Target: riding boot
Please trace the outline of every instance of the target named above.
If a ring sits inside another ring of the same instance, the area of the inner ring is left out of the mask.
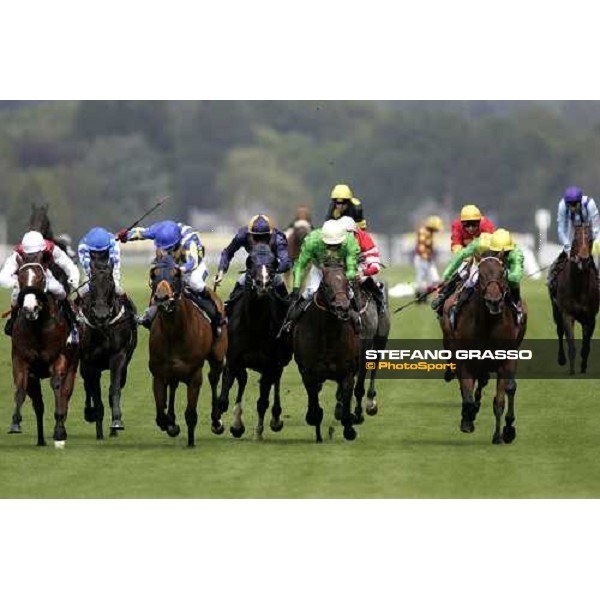
[[[520,326],[523,318],[523,314],[520,293],[520,286],[509,287],[509,296],[512,308],[515,314],[516,325]]]
[[[153,320],[156,315],[158,309],[156,305],[152,304],[146,308],[143,314],[136,316],[135,320],[137,324],[142,326],[149,330],[150,330]]]
[[[287,314],[286,319],[280,331],[288,333],[291,332],[296,323],[305,310],[307,306],[309,301],[301,297],[299,297],[290,307]]]
[[[462,306],[470,296],[472,292],[472,288],[463,287],[454,306],[451,308],[449,316],[451,326],[453,330],[456,328],[456,323],[458,315]]]
[[[11,336],[14,323],[16,319],[18,312],[18,307],[12,306],[11,309],[11,313],[5,325],[4,332],[7,336]]]
[[[204,288],[201,292],[195,291],[194,296],[199,306],[206,312],[210,319],[215,341],[221,336],[222,331],[221,327],[225,322],[220,313],[217,306],[207,288]]]
[[[66,299],[60,302],[63,310],[63,313],[67,320],[70,329],[70,333],[68,337],[66,342],[67,346],[73,345],[77,345],[79,342],[79,334],[78,329],[77,318],[72,306],[68,299]]]

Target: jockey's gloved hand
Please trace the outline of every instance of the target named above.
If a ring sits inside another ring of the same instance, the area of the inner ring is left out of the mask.
[[[123,243],[126,243],[127,241],[128,230],[127,228],[123,228],[118,231],[116,238],[117,240]]]

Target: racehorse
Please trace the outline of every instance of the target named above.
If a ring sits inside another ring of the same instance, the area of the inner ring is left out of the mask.
[[[462,349],[518,349],[526,332],[527,318],[527,307],[522,299],[523,316],[520,324],[516,323],[514,314],[507,296],[509,292],[502,252],[498,256],[486,251],[479,264],[479,274],[476,287],[462,307],[455,330],[451,326],[449,314],[459,290],[445,302],[442,324],[444,339],[444,348],[453,350]],[[462,400],[461,431],[467,433],[475,431],[474,421],[479,410],[482,392],[492,372],[497,372],[496,393],[492,404],[496,422],[492,442],[496,444],[503,442],[510,443],[516,438],[515,417],[515,404],[517,359],[500,360],[456,360],[456,375],[459,379]],[[505,407],[505,395],[508,395],[508,408],[505,419],[505,425],[501,432],[501,420]]]
[[[174,407],[176,390],[180,382],[187,384],[187,405],[185,416],[188,433],[188,447],[195,446],[195,429],[198,420],[197,405],[203,377],[203,367],[206,360],[210,367],[208,378],[212,393],[211,429],[216,434],[222,433],[223,427],[218,406],[217,386],[223,369],[227,346],[227,329],[224,325],[220,338],[215,342],[209,317],[202,312],[185,294],[181,271],[171,256],[163,255],[157,259],[150,272],[152,299],[158,310],[151,326],[149,341],[149,367],[153,377],[153,389],[156,407],[156,424],[171,437],[179,435],[180,429],[176,422]],[[222,302],[213,294],[221,313],[223,309]],[[168,396],[168,409],[166,413]]]
[[[582,325],[581,373],[586,373],[588,358],[590,351],[590,341],[595,329],[597,315],[599,308],[598,274],[591,251],[590,225],[586,224],[574,226],[574,237],[569,257],[560,271],[556,274],[556,283],[555,294],[549,290],[553,314],[559,342],[558,359],[558,364],[562,366],[566,363],[562,337],[566,334],[568,348],[569,372],[572,376],[575,372],[575,362],[576,350],[574,340],[575,319]]]
[[[96,423],[96,439],[103,439],[103,428],[104,406],[102,401],[101,382],[102,371],[110,370],[109,403],[113,414],[109,432],[112,437],[117,436],[117,432],[124,429],[121,408],[121,393],[126,383],[128,366],[137,344],[137,327],[135,321],[136,308],[130,300],[123,302],[116,293],[111,264],[92,260],[88,294],[84,296],[80,304],[83,323],[80,327],[80,373],[84,381],[86,399],[85,400],[84,417],[87,422]]]
[[[233,413],[233,422],[230,428],[231,435],[239,438],[246,431],[242,419],[242,400],[247,381],[247,369],[250,368],[260,373],[260,393],[257,403],[258,421],[255,432],[256,439],[262,439],[264,428],[264,417],[269,404],[270,390],[274,387],[274,402],[270,427],[275,432],[280,432],[284,425],[281,419],[280,382],[284,367],[291,361],[292,349],[287,337],[277,338],[278,333],[285,319],[289,305],[288,299],[277,296],[274,291],[273,282],[277,267],[277,260],[268,244],[258,243],[252,248],[249,258],[244,291],[239,299],[232,307],[228,325],[228,343],[227,358],[222,383],[221,395],[219,406],[222,413],[227,411],[229,403],[229,392],[236,379],[238,383],[238,391]]]
[[[9,433],[21,433],[21,409],[27,394],[31,398],[36,417],[37,427],[37,446],[46,446],[43,427],[44,407],[40,380],[49,377],[55,398],[55,426],[53,436],[56,447],[64,447],[67,436],[65,425],[68,409],[68,404],[73,391],[78,362],[78,346],[66,346],[69,330],[69,325],[55,298],[45,291],[46,285],[46,276],[44,268],[39,262],[39,257],[26,257],[19,267],[18,280],[20,291],[18,299],[19,312],[14,324],[12,336],[12,352],[13,378],[15,386],[15,408]]]
[[[286,236],[288,244],[288,255],[292,264],[296,261],[300,254],[302,243],[311,230],[309,222],[301,219],[298,223],[298,226],[295,222],[292,227],[286,231]],[[289,269],[284,275],[285,282],[289,289],[291,286],[291,282],[293,273],[293,269]]]
[[[317,443],[322,442],[321,427],[324,412],[319,403],[319,394],[325,381],[332,380],[337,382],[336,397],[341,404],[341,410],[337,411],[343,426],[343,435],[346,440],[354,440],[357,434],[353,426],[354,418],[351,412],[351,401],[355,377],[359,369],[359,337],[351,320],[350,309],[349,284],[345,276],[345,264],[330,262],[322,266],[323,277],[310,305],[295,325],[293,337],[294,355],[308,395],[308,409],[306,415],[306,423],[315,426]]]
[[[370,291],[361,288],[360,308],[361,326],[360,336],[361,340],[361,356],[365,356],[364,351],[371,349],[380,350],[385,349],[391,326],[389,313],[387,307],[387,301],[385,312],[379,313],[376,303]],[[362,412],[362,400],[365,394],[366,362],[361,360],[358,374],[354,388],[354,393],[356,404],[354,415],[357,423],[362,423],[364,419]],[[377,414],[378,410],[376,399],[375,379],[377,370],[370,370],[370,381],[367,396],[366,413],[371,416]],[[341,409],[341,399],[338,399],[337,409]]]

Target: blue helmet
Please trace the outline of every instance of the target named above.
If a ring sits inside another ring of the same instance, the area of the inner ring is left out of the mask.
[[[159,249],[166,250],[174,246],[180,242],[182,237],[180,226],[173,221],[161,221],[163,222],[156,223],[154,227],[155,231],[155,246]]]
[[[104,251],[109,249],[114,236],[107,230],[101,227],[95,227],[89,231],[85,237],[84,241],[91,251]]]
[[[249,223],[248,228],[248,233],[258,235],[271,234],[272,232],[272,226],[269,217],[263,214],[260,214],[253,216]]]
[[[581,189],[576,186],[571,186],[566,189],[564,196],[564,199],[567,204],[581,202],[583,194]]]

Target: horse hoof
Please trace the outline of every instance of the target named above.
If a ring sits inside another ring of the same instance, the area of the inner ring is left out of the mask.
[[[454,376],[454,372],[451,370],[446,370],[444,373],[444,378],[445,382],[450,382],[453,380]]]
[[[504,442],[508,444],[512,443],[515,440],[516,436],[516,429],[512,426],[506,426],[503,428],[502,437]]]
[[[239,429],[232,426],[230,426],[230,431],[231,435],[235,438],[241,438],[245,432],[245,426],[242,425]]]
[[[180,433],[180,429],[179,425],[174,424],[176,425],[169,425],[166,430],[168,435],[171,437],[177,437]]]
[[[344,438],[348,441],[352,441],[356,439],[357,435],[357,434],[356,430],[352,427],[345,427],[343,432]]]
[[[220,420],[219,422],[215,424],[215,423],[211,424],[211,430],[213,434],[218,435],[222,435],[225,429],[223,424]]]
[[[84,410],[84,420],[89,423],[95,423],[97,419],[97,415],[96,410],[94,407],[85,407]]]
[[[334,413],[334,417],[337,421],[341,421],[343,409],[343,406],[341,402],[337,402],[335,408]]]
[[[114,438],[114,437],[118,437],[118,430],[114,429],[111,428],[110,432],[109,437]],[[104,436],[102,435],[98,436],[97,435],[97,439],[104,439]]]
[[[111,426],[111,430],[115,430],[115,431],[119,430],[123,430],[125,429],[122,421],[117,419],[117,420],[112,421]]]
[[[357,425],[364,423],[364,417],[362,413],[358,414],[356,414],[356,413],[352,415],[353,423]]]
[[[8,432],[10,434],[18,434],[22,433],[20,424],[18,423],[14,423],[10,425]]]
[[[499,433],[495,433],[493,436],[492,440],[492,444],[500,444],[502,443],[502,439]]]
[[[460,428],[461,432],[467,433],[471,433],[475,430],[474,424],[472,421],[468,421],[463,419],[461,422]]]
[[[562,356],[559,356],[558,359],[558,363],[560,366],[564,366],[566,363],[566,357]]]
[[[575,375],[575,371],[574,369],[570,369],[569,371],[569,375],[571,376]]]
[[[65,441],[63,440],[54,440],[54,447],[57,449],[64,449],[65,447]]]
[[[283,429],[284,425],[283,421],[281,420],[273,420],[273,418],[270,422],[270,427],[273,432],[279,432]]]
[[[378,412],[378,408],[377,404],[374,403],[372,406],[368,406],[366,407],[366,411],[367,415],[371,416],[375,416]]]

